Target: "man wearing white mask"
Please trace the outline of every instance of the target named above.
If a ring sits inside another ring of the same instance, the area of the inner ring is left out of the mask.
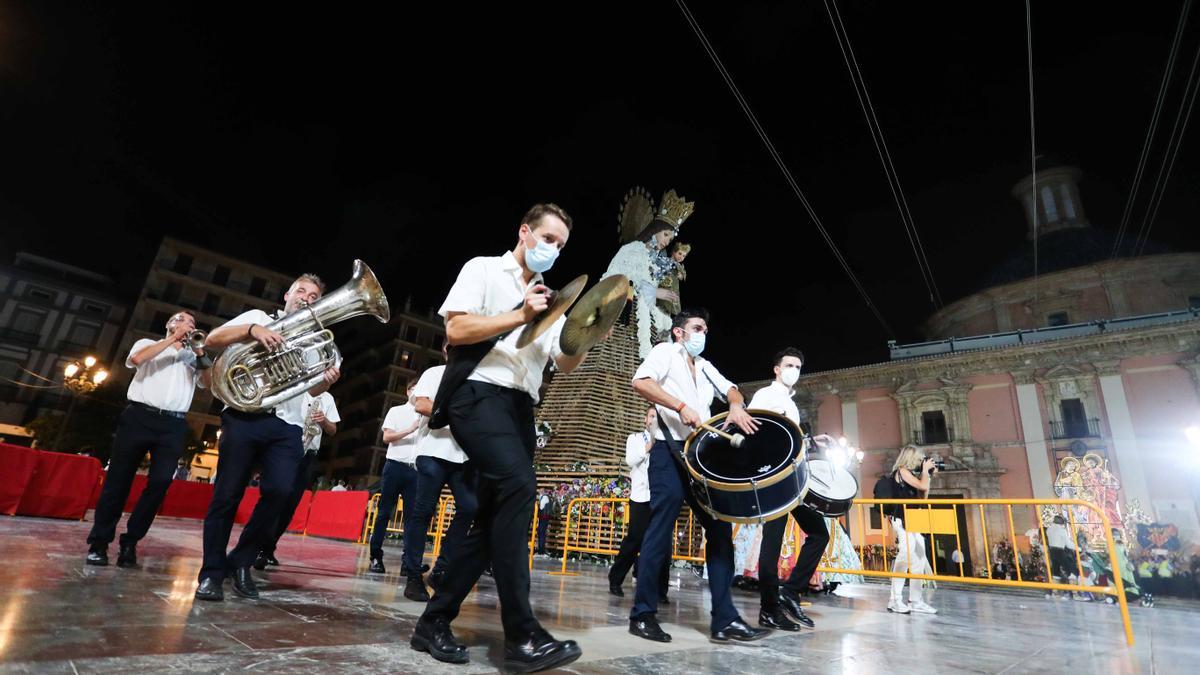
[[[757,431],[757,422],[745,412],[743,397],[736,387],[708,361],[699,356],[704,351],[708,329],[706,311],[684,310],[674,318],[671,332],[673,341],[656,344],[634,374],[633,387],[638,394],[656,406],[659,420],[650,454],[648,473],[650,492],[650,520],[643,542],[638,571],[635,603],[631,611],[629,633],[645,639],[669,643],[671,636],[663,631],[656,620],[660,572],[669,555],[675,523],[684,500],[688,502],[695,518],[705,529],[708,574],[711,597],[711,639],[716,642],[750,641],[765,637],[770,631],[751,627],[742,620],[732,602],[733,549],[730,523],[713,519],[695,500],[678,457],[683,442],[694,428],[711,417],[710,406],[714,395],[723,395],[729,403],[728,422],[748,435]]]
[[[759,580],[761,604],[759,622],[761,626],[798,632],[801,627],[784,613],[785,608],[800,624],[811,628],[815,624],[802,610],[799,594],[805,590],[819,563],[823,552],[829,541],[829,534],[822,516],[801,503],[792,510],[791,515],[806,535],[804,543],[786,583],[780,585],[778,577],[778,563],[787,521],[785,516],[764,523],[759,556]],[[796,424],[800,425],[799,412],[793,398],[795,384],[798,380],[804,357],[796,348],[787,348],[776,354],[774,360],[775,379],[772,383],[755,393],[749,405],[750,409],[768,411],[783,415]]]

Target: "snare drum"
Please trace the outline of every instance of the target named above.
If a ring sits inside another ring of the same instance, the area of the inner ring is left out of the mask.
[[[857,479],[847,470],[826,459],[814,458],[808,460],[808,489],[803,499],[804,504],[815,511],[827,517],[837,517],[847,513],[859,489]]]
[[[728,440],[710,431],[700,429],[690,435],[684,446],[684,462],[692,481],[691,489],[701,507],[713,517],[723,521],[739,523],[760,523],[785,516],[798,504],[804,495],[808,472],[804,462],[805,455],[801,430],[785,416],[763,410],[748,410],[749,415],[759,423],[758,432],[746,436],[740,448],[733,448]],[[723,413],[707,421],[708,426],[719,427],[729,413]]]

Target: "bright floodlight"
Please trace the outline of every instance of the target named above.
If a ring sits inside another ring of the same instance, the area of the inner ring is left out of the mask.
[[[79,365],[73,362],[65,365],[64,372],[65,376],[69,378],[74,376],[79,370]]]
[[[90,355],[85,358],[84,363],[86,367],[90,368],[95,365],[96,361],[95,357]]]

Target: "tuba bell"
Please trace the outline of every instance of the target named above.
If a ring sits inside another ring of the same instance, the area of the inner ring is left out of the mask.
[[[212,394],[230,407],[243,412],[262,412],[303,393],[322,381],[324,370],[340,366],[342,357],[327,326],[363,314],[372,315],[384,324],[390,320],[390,309],[383,290],[370,268],[360,260],[355,260],[351,280],[319,300],[264,326],[284,336],[285,345],[270,352],[257,343],[239,343],[228,348],[213,364]]]

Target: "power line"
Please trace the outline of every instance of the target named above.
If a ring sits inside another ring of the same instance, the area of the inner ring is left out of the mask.
[[[844,62],[849,72],[859,104],[867,123],[878,156],[884,171],[903,226],[929,295],[929,300],[935,309],[940,309],[943,303],[910,210],[889,150],[849,37],[835,0],[825,0],[824,4],[831,21]]]
[[[1027,60],[1029,90],[1029,114],[1031,145],[1031,162],[1032,192],[1031,208],[1033,220],[1033,239],[1034,261],[1033,277],[1034,305],[1038,300],[1039,234],[1037,192],[1037,173],[1036,168],[1037,154],[1036,135],[1032,35],[1031,5],[1029,0],[1025,1],[1026,14]]]
[[[868,307],[891,338],[895,339],[895,333],[870,298],[867,292],[852,270],[784,162],[767,134],[733,80],[692,14],[683,0],[676,0],[677,5],[691,28],[739,104],[743,112],[763,143],[770,156],[774,161],[836,259]]]

